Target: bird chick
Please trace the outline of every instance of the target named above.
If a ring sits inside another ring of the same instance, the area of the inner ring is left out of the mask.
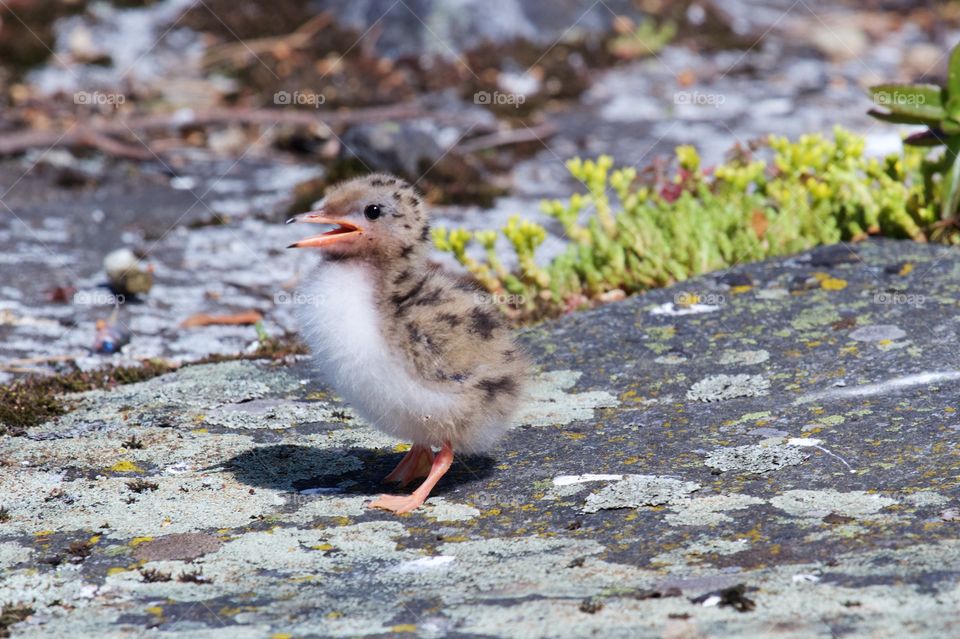
[[[411,495],[382,495],[370,506],[404,514],[420,506],[452,464],[454,451],[472,453],[488,450],[505,430],[524,396],[530,364],[501,320],[499,311],[473,286],[455,281],[427,262],[431,231],[421,198],[411,185],[393,176],[376,174],[344,182],[329,190],[319,209],[287,220],[334,225],[333,230],[295,242],[290,248],[318,248],[323,258],[317,270],[308,276],[300,294],[308,303],[299,307],[301,329],[328,384],[354,407],[365,421],[387,434],[413,442],[410,450],[384,481],[406,485],[415,479],[426,478]]]

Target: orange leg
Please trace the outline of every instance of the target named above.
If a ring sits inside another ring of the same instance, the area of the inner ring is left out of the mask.
[[[428,475],[434,459],[434,455],[430,447],[414,444],[402,459],[394,470],[383,479],[384,483],[391,483],[395,482],[405,486],[415,479],[424,477]]]
[[[370,508],[379,508],[397,513],[406,513],[414,510],[424,503],[431,491],[452,465],[453,457],[453,451],[450,442],[445,442],[440,451],[435,457],[428,475],[422,484],[410,495],[381,495],[377,500],[370,504]]]

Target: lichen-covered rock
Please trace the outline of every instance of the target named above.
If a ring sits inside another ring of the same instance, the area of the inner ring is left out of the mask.
[[[674,299],[675,290],[656,291],[520,332],[540,368],[527,405],[490,457],[459,457],[424,508],[402,518],[365,508],[406,448],[366,425],[314,378],[304,363],[227,362],[190,367],[141,383],[69,397],[71,413],[0,441],[0,602],[32,607],[32,616],[10,628],[13,637],[139,636],[152,631],[167,637],[478,635],[496,637],[771,636],[816,636],[833,627],[858,636],[948,637],[958,623],[960,466],[953,443],[960,428],[954,387],[960,376],[954,344],[960,265],[955,249],[908,243],[872,242],[856,245],[856,261],[832,261],[828,253],[738,267],[737,288],[712,312],[682,315],[648,312]],[[692,603],[692,598],[743,583],[757,607],[748,613]],[[873,293],[890,287],[923,292],[925,307],[890,304]],[[710,276],[683,283],[686,294],[729,285]],[[831,278],[846,285],[790,287]]]

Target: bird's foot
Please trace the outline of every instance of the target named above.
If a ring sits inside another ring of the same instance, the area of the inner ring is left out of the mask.
[[[411,512],[423,504],[425,500],[412,493],[411,495],[382,495],[368,506],[371,508],[378,508],[400,514]]]
[[[434,455],[430,447],[414,444],[402,459],[394,470],[384,478],[383,483],[399,483],[401,486],[405,486],[415,479],[427,477],[434,461]]]
[[[423,504],[439,480],[449,469],[453,460],[453,451],[450,442],[444,442],[439,453],[434,457],[429,473],[423,483],[410,495],[382,495],[368,506],[372,508],[379,508],[399,514],[411,512]]]

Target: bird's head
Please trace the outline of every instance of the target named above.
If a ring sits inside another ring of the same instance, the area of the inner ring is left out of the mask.
[[[415,260],[424,257],[430,238],[430,229],[420,196],[413,187],[401,179],[386,174],[373,174],[340,183],[328,190],[318,209],[292,217],[286,223],[305,222],[332,225],[332,230],[292,243],[288,248],[319,248],[330,260],[361,259],[384,264],[396,260]]]

